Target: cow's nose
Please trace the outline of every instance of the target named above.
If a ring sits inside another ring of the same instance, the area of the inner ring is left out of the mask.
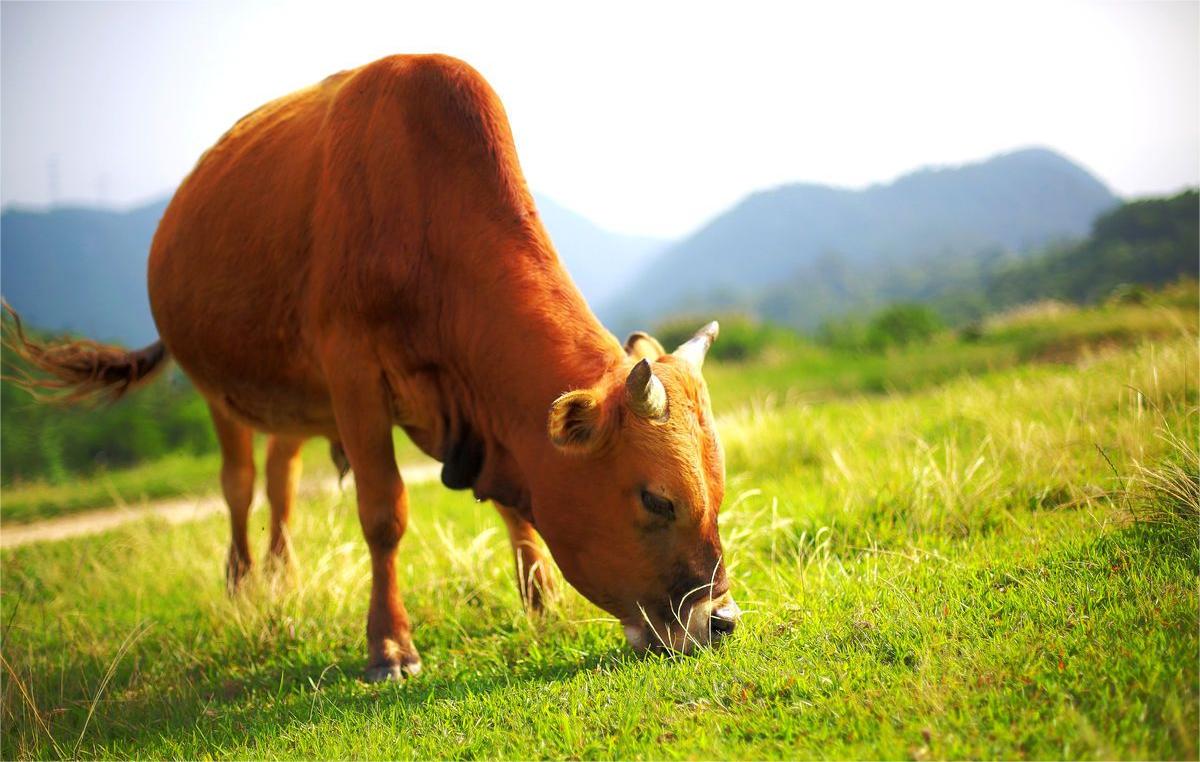
[[[736,603],[730,602],[710,612],[710,625],[714,638],[722,637],[731,634],[735,629],[741,613]]]

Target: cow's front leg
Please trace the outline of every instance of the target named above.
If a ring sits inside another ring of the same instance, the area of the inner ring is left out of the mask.
[[[538,535],[532,524],[524,518],[515,510],[498,502],[492,501],[506,524],[514,555],[518,587],[524,606],[532,613],[541,613],[544,607],[544,603],[553,590],[552,578],[548,567],[549,561],[543,554],[538,541]]]
[[[418,674],[421,668],[420,656],[412,642],[408,617],[397,585],[396,572],[397,547],[405,529],[407,517],[407,494],[397,472],[392,478],[376,480],[362,479],[362,470],[355,468],[360,522],[370,552],[372,565],[372,586],[367,620],[368,658],[366,680],[371,683]]]
[[[389,402],[381,374],[362,373],[356,376],[341,378],[330,384],[340,440],[355,476],[358,512],[363,533],[369,548],[372,565],[372,586],[367,620],[368,660],[365,678],[370,683],[418,674],[421,666],[420,657],[412,642],[408,617],[397,585],[396,574],[397,547],[405,529],[407,518],[407,495],[394,459]]]

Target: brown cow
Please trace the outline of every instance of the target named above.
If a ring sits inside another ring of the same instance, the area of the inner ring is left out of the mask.
[[[536,608],[546,579],[535,536],[540,533],[566,579],[594,603],[618,617],[632,646],[686,651],[732,631],[740,612],[729,593],[717,523],[724,487],[724,462],[700,365],[718,330],[714,322],[670,355],[650,336],[635,333],[623,347],[595,318],[558,260],[528,192],[501,102],[478,73],[453,57],[391,56],[274,101],[243,118],[206,153],[176,193],[157,229],[149,259],[149,296],[161,341],[135,353],[84,342],[45,348],[17,339],[18,349],[72,396],[119,394],[147,378],[168,355],[175,359],[209,402],[223,456],[221,482],[233,525],[226,577],[234,587],[252,565],[246,525],[253,489],[252,431],[270,432],[266,463],[273,558],[288,560],[286,529],[298,475],[300,445],[311,436],[327,436],[355,474],[359,518],[372,558],[367,680],[397,678],[421,668],[396,580],[396,553],[408,516],[407,495],[393,456],[392,427],[399,424],[423,451],[443,462],[442,482],[495,502],[509,529],[526,602]]]

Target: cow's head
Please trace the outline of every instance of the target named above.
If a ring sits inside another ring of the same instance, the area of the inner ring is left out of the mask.
[[[632,647],[684,651],[713,642],[732,631],[740,613],[729,591],[718,528],[718,512],[724,494],[724,462],[701,365],[719,330],[714,321],[669,355],[653,337],[635,332],[626,343],[627,361],[596,386],[563,394],[550,407],[548,428],[551,441],[560,453],[539,482],[546,488],[533,496],[537,524],[566,579],[590,600],[619,618]]]

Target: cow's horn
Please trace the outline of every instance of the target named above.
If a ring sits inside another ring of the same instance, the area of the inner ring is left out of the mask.
[[[653,420],[662,420],[667,414],[667,395],[661,380],[655,376],[647,359],[643,359],[635,364],[627,378],[626,385],[631,409],[639,416]]]
[[[673,354],[690,362],[699,369],[702,365],[706,355],[719,333],[719,325],[717,321],[712,321],[696,332],[693,337],[678,347]]]

